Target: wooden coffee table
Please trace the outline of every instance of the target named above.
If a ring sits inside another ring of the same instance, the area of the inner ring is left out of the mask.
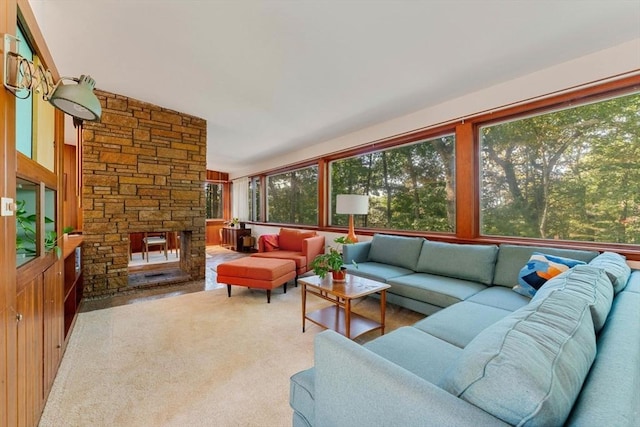
[[[373,280],[347,274],[345,282],[334,282],[329,275],[323,279],[318,276],[304,277],[298,278],[298,283],[302,285],[302,331],[305,332],[306,319],[325,328],[331,329],[351,339],[370,331],[380,329],[384,335],[386,302],[386,290],[391,286]],[[352,300],[376,293],[380,293],[380,322],[372,320],[351,311]],[[311,294],[331,302],[333,305],[308,313],[306,311],[306,302],[307,294]]]

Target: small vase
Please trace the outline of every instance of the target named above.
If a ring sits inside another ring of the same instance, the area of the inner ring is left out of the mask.
[[[344,267],[337,271],[331,271],[332,275],[332,280],[336,282],[344,282],[346,279],[346,272],[348,271]]]

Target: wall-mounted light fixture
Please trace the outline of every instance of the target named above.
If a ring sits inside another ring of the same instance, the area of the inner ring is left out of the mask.
[[[80,78],[76,78],[62,77],[55,88],[48,101],[55,107],[76,118],[92,121],[98,120],[101,115],[101,106],[99,100],[93,92],[95,85],[95,80],[89,76],[81,75]],[[62,80],[71,80],[78,83],[66,85],[62,84]]]
[[[29,97],[32,92],[40,93],[44,100],[49,102],[56,108],[78,119],[93,121],[98,120],[101,116],[101,105],[93,90],[96,82],[89,76],[83,75],[79,78],[63,77],[55,84],[50,70],[46,70],[41,64],[36,65],[11,49],[12,45],[19,43],[21,39],[4,33],[3,65],[4,69],[4,87],[11,92],[18,98],[25,99]],[[62,84],[63,80],[73,81],[78,84]]]

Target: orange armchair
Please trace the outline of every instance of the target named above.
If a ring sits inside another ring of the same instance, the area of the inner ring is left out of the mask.
[[[259,252],[251,256],[265,258],[288,259],[295,261],[296,267],[297,275],[303,274],[311,269],[310,264],[316,256],[324,252],[325,238],[314,231],[304,231],[282,228],[278,234],[262,235],[258,240],[258,248]]]

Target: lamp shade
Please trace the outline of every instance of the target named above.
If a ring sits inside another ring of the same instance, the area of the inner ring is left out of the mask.
[[[101,106],[99,100],[93,92],[95,81],[89,76],[82,75],[79,79],[70,79],[79,82],[76,84],[63,85],[61,80],[56,87],[49,99],[49,101],[53,106],[74,117],[84,120],[94,121],[99,119],[101,115]]]
[[[369,206],[369,197],[366,195],[358,195],[345,194],[341,195],[337,195],[336,200],[336,214],[358,214],[363,215],[368,214]]]

